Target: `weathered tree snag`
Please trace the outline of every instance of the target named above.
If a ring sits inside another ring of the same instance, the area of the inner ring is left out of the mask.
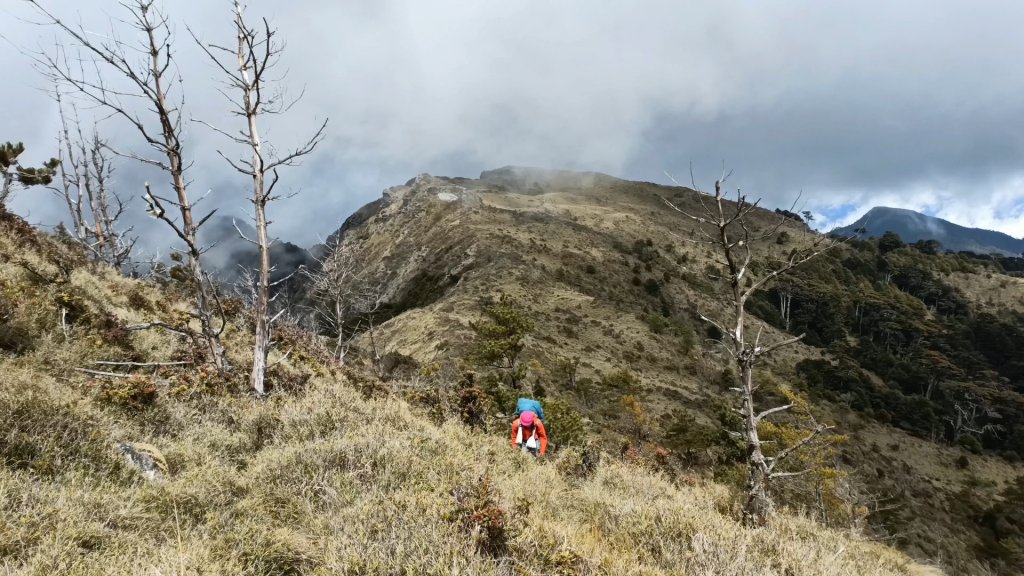
[[[276,33],[264,18],[262,30],[249,27],[245,21],[243,5],[236,0],[234,4],[234,25],[237,43],[234,50],[211,44],[205,44],[193,37],[225,77],[228,85],[241,93],[234,112],[245,119],[245,128],[236,134],[210,126],[216,131],[250,150],[251,158],[235,161],[220,153],[233,168],[251,179],[256,239],[243,238],[257,246],[259,258],[259,268],[256,280],[254,304],[255,336],[253,365],[250,375],[250,385],[259,397],[266,393],[265,382],[268,355],[272,345],[270,308],[271,274],[270,248],[273,242],[268,233],[267,204],[278,198],[272,194],[279,180],[278,167],[298,165],[301,158],[311,153],[323,139],[327,121],[323,122],[312,136],[303,145],[280,157],[266,153],[258,128],[258,120],[262,115],[283,113],[295,103],[284,101],[283,94],[267,92],[268,84],[274,82],[266,75],[277,63],[283,48],[274,38]],[[234,63],[228,64],[221,61],[214,52],[231,53]]]
[[[800,440],[782,449],[772,457],[765,456],[757,425],[767,417],[790,410],[792,404],[781,405],[758,412],[755,395],[758,387],[753,378],[753,370],[759,361],[778,349],[799,342],[803,334],[766,345],[761,343],[764,326],[760,327],[752,343],[746,334],[747,320],[745,310],[746,303],[756,292],[785,273],[839,244],[843,241],[818,236],[809,247],[795,249],[779,261],[767,262],[760,273],[753,272],[751,265],[754,260],[753,246],[773,240],[786,219],[782,216],[765,230],[755,230],[750,216],[758,207],[758,201],[751,203],[738,192],[732,205],[727,205],[722,188],[728,174],[724,174],[715,183],[714,196],[697,191],[702,209],[700,214],[691,214],[665,199],[667,205],[698,224],[698,237],[692,241],[717,248],[727,268],[731,313],[724,324],[701,314],[701,318],[717,327],[725,337],[721,343],[731,356],[739,372],[737,387],[731,390],[739,395],[737,413],[742,417],[743,428],[739,433],[745,443],[748,473],[743,516],[745,524],[753,527],[768,524],[773,508],[770,490],[771,479],[797,475],[804,472],[775,472],[776,466],[794,451],[810,443],[831,427],[817,424]]]

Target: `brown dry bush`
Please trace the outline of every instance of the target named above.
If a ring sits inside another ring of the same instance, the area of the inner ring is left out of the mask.
[[[144,375],[136,374],[122,378],[108,378],[94,379],[86,382],[85,387],[93,392],[97,400],[104,404],[108,404],[131,410],[143,410],[151,406],[156,402],[158,394],[156,384],[151,378]]]
[[[510,542],[515,536],[519,528],[513,517],[500,503],[500,494],[491,477],[486,473],[469,485],[457,487],[453,492],[456,506],[450,517],[471,540],[478,551],[493,557],[500,557],[507,554]]]

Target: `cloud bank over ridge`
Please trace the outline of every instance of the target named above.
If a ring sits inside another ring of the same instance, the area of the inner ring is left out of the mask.
[[[248,13],[268,17],[288,43],[283,62],[289,92],[306,94],[288,116],[272,121],[267,136],[281,149],[297,142],[323,117],[331,116],[328,140],[303,166],[285,174],[284,185],[303,193],[274,207],[275,233],[306,245],[329,233],[354,209],[417,173],[475,176],[482,170],[509,164],[601,171],[625,178],[668,182],[665,171],[687,178],[691,161],[700,184],[708,187],[724,161],[735,170],[734,185],[774,206],[788,207],[802,189],[801,208],[815,211],[820,226],[850,222],[874,204],[917,209],[963,224],[1024,236],[1024,104],[1024,73],[1017,62],[1024,40],[1016,29],[1024,18],[1024,4],[1005,0],[973,5],[951,1],[909,1],[883,7],[861,3],[801,1],[770,3],[731,1],[702,5],[659,0],[604,5],[584,0],[455,2],[298,0],[288,3],[252,0]],[[25,140],[35,160],[53,154],[56,113],[28,63],[10,44],[27,48],[52,45],[55,33],[20,20],[33,17],[25,2],[0,7],[0,59],[10,80],[0,99],[6,118],[0,139]],[[230,43],[230,2],[182,0],[164,5],[177,24],[179,61],[190,116],[227,126],[233,121],[216,89],[215,72],[187,37],[186,22],[205,40]],[[209,203],[244,214],[245,183],[215,153],[225,142],[195,123],[188,130],[195,188],[211,191]],[[114,0],[83,0],[70,5],[48,2],[59,13],[97,32],[122,11]],[[56,208],[25,192],[16,206],[44,223],[60,217]],[[162,179],[131,163],[119,163],[118,183],[131,190],[143,178]],[[118,147],[142,149],[132,133],[111,120],[101,126]]]

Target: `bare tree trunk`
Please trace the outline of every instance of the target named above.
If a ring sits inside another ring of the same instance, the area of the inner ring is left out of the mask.
[[[161,54],[155,35],[156,27],[147,19],[148,7],[141,10],[150,48],[153,83],[153,99],[160,121],[165,150],[182,223],[181,228],[189,259],[189,268],[195,288],[198,321],[213,363],[222,372],[229,368],[220,336],[223,329],[223,320],[220,331],[213,326],[214,287],[205,274],[201,262],[202,251],[197,237],[199,226],[195,223],[187,191],[179,132],[172,120],[166,92],[162,85]]]
[[[84,188],[82,179],[80,163],[76,159],[59,87],[55,92],[55,98],[58,106],[61,123],[61,135],[59,139],[61,144],[60,170],[62,187],[61,191],[69,211],[72,221],[72,234],[79,242],[87,243],[87,232],[82,210],[82,192]]]
[[[762,448],[758,430],[753,394],[752,365],[741,365],[742,411],[744,415],[744,436],[747,454],[748,477],[746,485],[746,498],[744,508],[744,523],[751,526],[762,526],[766,524],[772,511],[772,503],[768,493],[769,471]]]
[[[71,120],[74,124],[74,133],[71,129],[59,84],[54,91],[54,98],[57,104],[61,125],[58,137],[60,152],[57,167],[60,173],[60,186],[48,186],[50,190],[63,200],[71,220],[69,232],[74,239],[91,253],[94,260],[106,262],[120,271],[129,261],[137,238],[131,236],[132,226],[122,230],[119,222],[127,205],[116,192],[109,190],[109,181],[113,171],[108,155],[106,144],[99,135],[94,125],[90,139],[85,138],[76,106],[71,104]],[[87,213],[84,208],[86,203],[90,207]]]
[[[794,451],[808,444],[831,427],[816,424],[808,434],[793,444],[782,448],[771,457],[765,456],[758,429],[758,424],[766,418],[790,410],[792,403],[758,411],[755,396],[757,387],[753,379],[753,370],[758,361],[779,348],[796,343],[803,335],[761,346],[762,326],[751,343],[746,336],[745,304],[751,296],[781,275],[817,256],[839,243],[834,240],[818,240],[810,248],[791,252],[787,259],[773,269],[757,274],[752,269],[753,245],[774,238],[785,221],[784,216],[766,231],[753,231],[747,216],[757,208],[758,202],[749,203],[744,196],[738,194],[734,206],[726,207],[722,186],[728,175],[724,174],[715,184],[715,193],[709,203],[704,194],[698,191],[703,213],[698,215],[690,214],[665,199],[666,204],[698,224],[699,242],[715,246],[724,258],[727,268],[732,308],[729,327],[701,314],[702,319],[716,326],[728,341],[723,343],[733,359],[739,372],[738,386],[732,390],[739,394],[739,406],[736,410],[743,419],[743,429],[739,432],[746,446],[748,474],[743,517],[747,526],[762,526],[768,523],[774,505],[769,492],[772,478],[798,475],[804,472],[776,472],[775,467]],[[782,297],[782,308],[788,313],[788,298]]]
[[[780,309],[780,314],[784,322],[784,329],[789,332],[790,329],[790,316],[792,297],[792,292],[787,288],[779,287]]]
[[[236,18],[238,70],[242,83],[243,106],[246,118],[249,144],[252,151],[252,185],[259,260],[258,281],[254,306],[255,330],[254,358],[250,378],[250,385],[259,396],[265,394],[265,379],[270,343],[269,305],[270,291],[270,262],[268,228],[266,209],[269,196],[265,191],[265,168],[263,160],[262,145],[257,126],[258,102],[253,92],[260,87],[250,79],[249,68],[258,66],[258,62],[252,60],[253,54],[247,52],[247,29],[244,22],[241,5],[236,1],[234,5]],[[258,74],[256,80],[261,80]]]
[[[237,47],[233,54],[235,61],[231,64],[222,63],[213,52],[231,52],[214,44],[204,45],[193,33],[193,38],[227,78],[229,85],[239,90],[241,103],[236,104],[235,113],[245,118],[246,126],[240,135],[215,128],[214,130],[249,149],[251,156],[248,160],[232,161],[222,154],[232,167],[251,179],[256,239],[243,238],[256,245],[259,256],[259,267],[254,306],[255,329],[254,357],[249,384],[259,397],[266,393],[265,380],[269,352],[272,344],[270,307],[271,275],[269,224],[266,211],[268,203],[274,200],[273,191],[278,181],[277,167],[296,165],[302,157],[310,154],[323,137],[326,121],[304,145],[281,157],[266,156],[258,128],[258,120],[261,115],[281,113],[291,106],[281,101],[281,95],[270,92],[267,85],[272,81],[264,76],[278,61],[282,48],[274,39],[276,33],[264,18],[262,31],[251,28],[245,22],[242,3],[235,0],[233,6]],[[268,183],[267,174],[273,174]]]
[[[324,256],[318,259],[318,266],[302,271],[310,287],[309,292],[314,302],[312,310],[317,326],[335,338],[334,355],[339,365],[344,365],[349,350],[362,324],[358,319],[359,315],[376,309],[380,300],[381,286],[367,281],[358,271],[359,266],[353,245],[345,245],[338,237],[327,249]]]
[[[256,209],[257,239],[260,264],[257,293],[254,312],[255,316],[255,336],[253,365],[250,377],[250,384],[257,394],[265,394],[265,388],[264,384],[268,357],[271,342],[269,302],[270,268],[269,243],[267,232],[267,222],[265,212],[265,205],[258,205]],[[254,187],[262,188],[262,177],[258,184],[254,182]]]

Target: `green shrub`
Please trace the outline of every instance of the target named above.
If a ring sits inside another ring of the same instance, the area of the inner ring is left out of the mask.
[[[89,382],[87,386],[93,389],[96,397],[100,402],[125,408],[144,409],[154,404],[158,396],[156,384],[148,377],[141,375],[133,375],[123,378],[103,378]]]
[[[602,376],[601,383],[604,387],[623,392],[628,393],[635,391],[639,388],[640,382],[639,378],[629,370],[623,369]]]
[[[974,436],[966,434],[959,437],[957,441],[958,445],[974,454],[980,454],[982,451],[982,443]]]
[[[549,440],[553,449],[560,450],[569,446],[580,446],[586,441],[587,435],[586,427],[582,416],[571,404],[564,400],[556,398],[548,398],[544,403],[544,409],[546,422],[545,427],[548,433]]]
[[[89,308],[84,298],[76,287],[65,286],[64,289],[57,292],[53,295],[53,304],[58,311],[63,313],[63,321],[69,324],[75,324],[84,320],[87,316],[89,312]]]
[[[556,466],[560,474],[571,481],[584,481],[592,476],[600,464],[601,454],[596,444],[591,442],[582,445],[574,446],[560,452]]]
[[[230,393],[237,389],[240,383],[238,379],[245,376],[238,372],[232,374],[220,372],[212,364],[202,364],[195,368],[175,372],[169,379],[170,383],[169,390],[171,395],[178,398],[196,400],[213,396],[219,396]]]
[[[32,348],[34,344],[32,333],[24,323],[18,310],[26,301],[32,299],[31,289],[23,285],[12,283],[0,278],[0,351],[7,351],[17,354],[22,353]]]

